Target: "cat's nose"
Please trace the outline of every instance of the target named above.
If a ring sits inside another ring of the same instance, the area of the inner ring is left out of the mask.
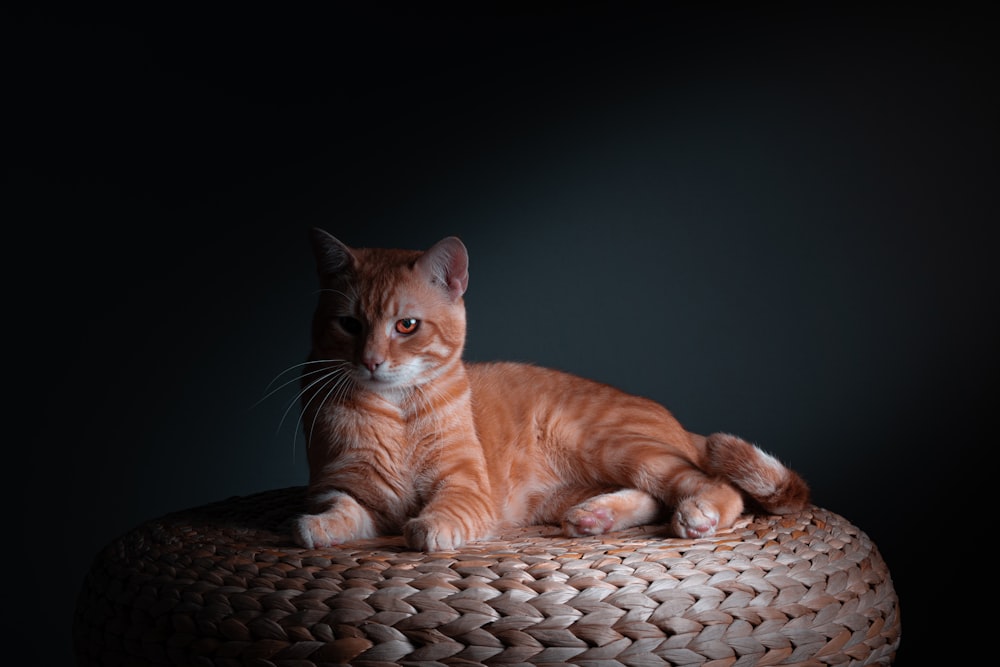
[[[364,364],[372,374],[384,363],[384,360],[365,360]]]

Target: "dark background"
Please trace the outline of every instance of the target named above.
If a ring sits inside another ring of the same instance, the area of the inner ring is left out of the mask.
[[[265,398],[272,378],[304,358],[315,286],[307,229],[320,225],[348,244],[423,248],[454,233],[471,252],[468,359],[517,359],[570,370],[662,401],[693,431],[735,431],[781,457],[811,481],[815,502],[844,516],[871,536],[889,564],[902,605],[903,637],[897,665],[956,663],[992,650],[971,612],[990,588],[992,506],[984,502],[993,405],[982,400],[995,385],[997,71],[990,65],[996,24],[970,8],[792,8],[649,12],[551,8],[475,14],[379,8],[335,14],[204,13],[22,14],[5,23],[6,205],[4,232],[8,371],[7,500],[7,599],[17,617],[7,642],[71,665],[70,629],[76,593],[97,550],[146,518],[228,497],[305,483],[306,471],[291,385]]]

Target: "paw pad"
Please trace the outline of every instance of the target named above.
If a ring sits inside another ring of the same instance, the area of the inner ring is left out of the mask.
[[[614,523],[614,513],[609,509],[601,506],[590,508],[584,506],[571,509],[567,514],[563,524],[565,532],[572,536],[599,535],[611,530]]]

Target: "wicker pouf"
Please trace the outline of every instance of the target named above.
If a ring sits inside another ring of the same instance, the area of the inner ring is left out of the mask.
[[[305,508],[305,487],[293,487],[230,499],[148,521],[111,543],[98,555],[79,595],[74,636],[79,665],[271,665],[309,667],[315,665],[472,664],[673,665],[891,665],[900,641],[899,605],[887,567],[870,538],[843,518],[818,506],[794,515],[745,517],[734,529],[708,539],[690,540],[663,537],[661,528],[649,526],[592,538],[563,538],[554,527],[536,527],[450,552],[428,554],[408,550],[400,538],[383,538],[336,548],[309,550],[294,546],[285,525]]]

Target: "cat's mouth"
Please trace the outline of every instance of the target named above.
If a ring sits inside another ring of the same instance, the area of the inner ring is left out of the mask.
[[[359,368],[356,373],[356,378],[363,383],[383,384],[387,382],[388,378],[385,373],[378,370],[369,370],[365,368]]]
[[[386,390],[396,388],[400,385],[398,374],[382,369],[370,370],[366,368],[359,368],[356,372],[355,377],[356,381],[364,387],[375,391]]]
[[[363,365],[354,365],[352,376],[356,385],[366,390],[378,393],[394,393],[411,389],[430,376],[425,368],[420,368],[405,364],[394,364],[390,368],[388,362],[373,369]]]

